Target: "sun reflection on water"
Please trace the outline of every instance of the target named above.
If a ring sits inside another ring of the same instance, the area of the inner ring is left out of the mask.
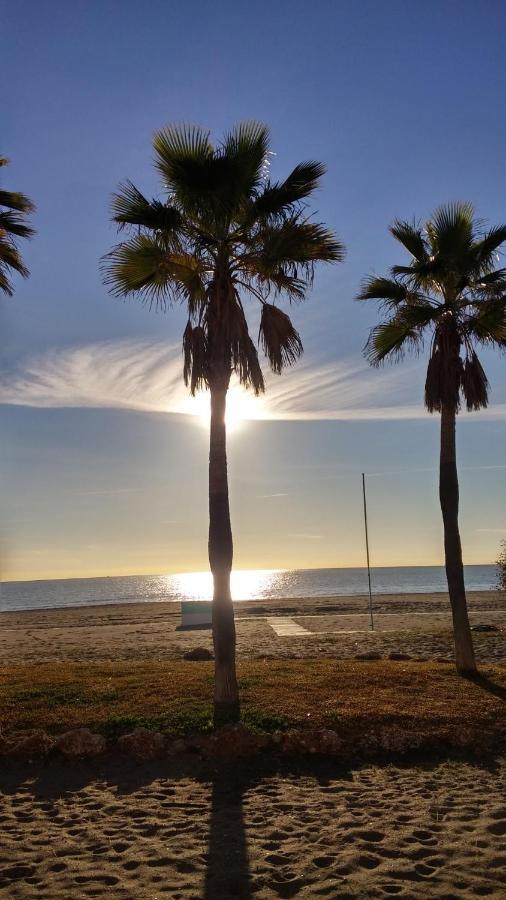
[[[234,600],[249,600],[258,599],[269,595],[269,591],[281,570],[267,569],[265,570],[233,570],[231,577],[231,584],[232,596]],[[181,573],[170,577],[177,592],[181,595],[182,599],[195,600],[212,600],[213,585],[211,572],[197,572]]]

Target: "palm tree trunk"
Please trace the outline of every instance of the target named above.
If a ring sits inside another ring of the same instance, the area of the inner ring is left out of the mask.
[[[209,475],[209,558],[213,579],[212,625],[215,661],[214,714],[215,725],[238,720],[240,714],[239,699],[235,665],[235,653],[236,639],[234,615],[230,586],[230,577],[233,555],[233,547],[228,492],[225,419],[227,387],[221,384],[217,387],[211,387],[211,409]]]
[[[456,668],[460,674],[477,672],[467,607],[461,545],[458,522],[459,498],[459,491],[456,458],[456,414],[454,409],[444,405],[441,414],[440,480],[439,490],[444,529],[445,564],[453,621]]]

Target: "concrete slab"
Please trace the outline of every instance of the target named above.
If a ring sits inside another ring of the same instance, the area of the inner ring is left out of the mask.
[[[271,616],[266,618],[267,623],[270,625],[278,636],[311,636],[315,633],[309,631],[297,623],[292,619],[288,617],[277,617]]]

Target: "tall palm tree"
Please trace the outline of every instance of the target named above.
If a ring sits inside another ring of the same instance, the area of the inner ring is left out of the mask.
[[[28,277],[29,273],[20,256],[17,238],[27,238],[33,235],[35,231],[26,222],[26,218],[35,208],[32,202],[23,194],[0,189],[0,290],[10,296],[14,293],[10,277],[11,272],[17,272],[23,277]],[[0,158],[0,169],[10,162],[5,158]]]
[[[230,585],[233,550],[228,493],[225,415],[228,386],[233,372],[241,384],[258,394],[264,390],[264,380],[255,343],[249,333],[244,303],[248,297],[260,305],[259,342],[273,371],[279,374],[285,366],[293,364],[302,352],[302,342],[288,315],[270,300],[283,294],[290,300],[304,300],[317,261],[335,262],[343,259],[343,246],[326,227],[309,220],[305,204],[325,171],[323,164],[312,162],[299,163],[284,181],[271,183],[268,176],[269,134],[265,126],[252,122],[237,125],[216,147],[211,144],[208,132],[198,127],[167,127],[154,135],[155,165],[162,182],[163,199],[149,200],[128,180],[113,198],[113,218],[120,228],[129,228],[130,235],[105,258],[105,280],[115,295],[137,294],[145,303],[165,309],[173,300],[187,305],[188,320],[183,337],[184,379],[192,394],[201,389],[209,389],[211,401],[209,475],[209,560],[214,582],[212,612],[215,665],[214,713],[216,723],[239,718],[239,700],[235,669],[235,627]]]
[[[383,321],[371,330],[365,352],[372,364],[377,365],[388,358],[401,359],[407,350],[420,350],[426,334],[430,335],[430,350],[425,387],[425,405],[430,413],[439,412],[441,419],[440,464],[439,492],[444,528],[445,564],[453,619],[456,666],[460,673],[475,673],[476,665],[468,616],[458,518],[459,494],[456,458],[456,417],[463,399],[468,411],[478,410],[488,405],[488,382],[476,351],[477,346],[506,348],[506,268],[497,268],[498,250],[506,240],[506,224],[486,230],[475,217],[473,205],[465,203],[451,203],[437,209],[424,228],[397,220],[389,230],[411,255],[410,264],[393,266],[390,278],[368,277],[359,296],[360,300],[379,300],[386,315]]]

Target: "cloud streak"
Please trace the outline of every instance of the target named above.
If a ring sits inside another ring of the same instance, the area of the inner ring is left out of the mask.
[[[28,360],[15,371],[0,378],[0,403],[43,408],[81,407],[126,409],[183,415],[199,415],[203,413],[202,398],[191,399],[182,381],[182,363],[180,346],[154,341],[125,341],[102,342],[55,351]],[[282,377],[268,375],[266,396],[257,399],[244,393],[237,385],[233,386],[231,398],[244,418],[262,420],[401,420],[426,418],[421,398],[421,370],[415,365],[372,370],[361,361],[346,360],[320,366],[307,361],[285,372]],[[478,414],[483,417],[501,419],[506,417],[506,403]]]

